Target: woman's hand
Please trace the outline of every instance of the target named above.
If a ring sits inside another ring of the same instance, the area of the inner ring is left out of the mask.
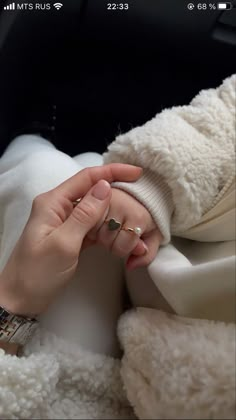
[[[126,264],[127,269],[133,269],[139,267],[148,265],[152,262],[156,255],[162,239],[162,235],[148,210],[135,198],[128,193],[122,190],[116,188],[112,188],[112,195],[109,207],[109,211],[106,217],[107,220],[114,219],[120,223],[121,229],[110,231],[106,223],[96,226],[89,232],[88,237],[94,240],[105,247],[119,257],[128,257]],[[140,237],[132,231],[124,230],[128,228],[134,228],[136,227],[141,228],[141,237]]]
[[[104,218],[109,206],[111,195],[110,183],[117,180],[131,182],[137,180],[141,174],[141,168],[120,164],[110,164],[110,165],[88,168],[80,172],[49,192],[37,196],[34,201],[29,219],[0,277],[0,305],[10,312],[22,315],[35,316],[43,312],[54,298],[69,281],[77,268],[79,256],[85,236],[100,220]],[[80,197],[84,197],[74,209],[73,202]]]

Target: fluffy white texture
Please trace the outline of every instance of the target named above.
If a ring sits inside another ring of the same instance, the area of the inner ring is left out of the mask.
[[[172,218],[171,229],[172,234],[178,234],[196,224],[205,213],[213,207],[221,196],[222,192],[233,179],[235,172],[235,104],[236,74],[225,80],[219,88],[202,91],[194,98],[189,106],[176,107],[162,112],[145,124],[117,137],[115,141],[108,147],[108,151],[104,155],[104,163],[117,162],[129,163],[147,168],[162,176],[172,191],[175,210]]]
[[[120,325],[119,332],[124,348],[122,374],[128,397],[139,419],[232,419],[236,417],[235,408],[235,325],[170,316],[159,311],[141,309],[123,316]],[[165,111],[143,126],[121,136],[110,146],[106,161],[117,161],[137,164],[155,171],[164,177],[172,191],[175,207],[171,230],[181,231],[195,224],[203,214],[216,203],[235,171],[234,150],[235,128],[235,75],[225,81],[220,88],[201,92],[188,107],[179,107]],[[120,362],[105,356],[91,354],[40,331],[25,350],[25,358],[10,357],[0,350],[0,419],[135,419],[125,395],[120,375]]]
[[[139,309],[127,313],[122,317],[119,326],[119,335],[125,351],[121,372],[129,401],[133,406],[137,417],[142,419],[235,419],[235,325],[203,320],[195,320],[166,314],[160,311],[148,309]],[[9,419],[132,419],[136,418],[126,398],[120,375],[120,361],[105,356],[92,354],[60,340],[40,329],[25,351],[25,357],[6,356],[0,349],[0,419]]]
[[[0,419],[96,419],[135,419],[134,414],[126,398],[120,375],[120,361],[109,357],[91,353],[69,344],[40,329],[25,350],[25,357],[19,358],[7,355],[0,349]]]
[[[155,310],[142,308],[126,313],[121,319],[119,327],[119,334],[126,354],[123,359],[122,374],[128,397],[139,419],[235,419],[236,415],[235,405],[236,401],[235,386],[235,375],[236,369],[235,362],[235,325],[212,321],[183,318]]]

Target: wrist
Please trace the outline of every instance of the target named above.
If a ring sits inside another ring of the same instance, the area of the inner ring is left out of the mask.
[[[10,282],[4,272],[0,274],[0,306],[1,306],[7,311],[12,314],[24,317],[27,317],[34,318],[36,314],[29,310],[26,299],[24,299],[17,294],[16,288],[13,289]]]
[[[15,353],[17,356],[22,346],[24,346],[28,340],[36,330],[38,325],[38,321],[37,319],[19,314],[18,305],[7,305],[7,307],[3,307],[1,302],[4,301],[5,306],[6,302],[3,295],[2,301],[0,298],[0,349],[3,349],[6,353],[14,355]],[[11,308],[14,308],[14,312],[13,312]]]

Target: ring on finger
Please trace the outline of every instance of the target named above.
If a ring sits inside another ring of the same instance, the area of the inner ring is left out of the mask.
[[[120,222],[113,218],[109,219],[105,219],[104,224],[105,222],[108,226],[108,230],[113,231],[117,230],[117,229],[121,230],[121,226],[122,226],[121,222]]]
[[[111,231],[118,230],[116,229],[123,230],[129,232],[130,232],[134,233],[140,237],[142,234],[142,229],[139,227],[138,226],[133,228],[122,226],[121,223],[113,218],[109,219],[106,219],[104,223],[108,224],[108,229]]]
[[[137,236],[141,237],[142,233],[142,229],[141,228],[137,226],[137,227],[132,228],[128,227],[122,227],[121,230],[123,230],[127,232],[131,232],[136,234]]]
[[[79,204],[82,199],[82,197],[74,201],[72,201],[73,207],[75,207]]]

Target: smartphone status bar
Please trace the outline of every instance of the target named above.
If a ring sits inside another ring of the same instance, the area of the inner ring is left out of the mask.
[[[192,3],[188,3],[187,6],[188,10],[192,11],[193,10],[195,9],[204,11],[205,10],[213,10],[211,11],[218,10],[230,10],[233,8],[233,4],[230,2],[218,2],[216,3],[198,3],[196,4]]]
[[[63,7],[63,4],[59,2],[53,3],[55,4],[45,3],[17,3],[13,2],[9,4],[5,6],[4,6],[3,10],[7,11],[24,10],[38,10],[45,11],[54,9],[59,10]]]

